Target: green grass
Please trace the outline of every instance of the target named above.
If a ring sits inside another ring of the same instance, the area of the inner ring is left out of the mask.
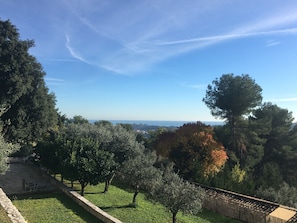
[[[12,202],[18,209],[24,217],[29,223],[54,223],[58,222],[65,223],[84,223],[88,222],[91,223],[95,222],[101,223],[99,220],[87,212],[75,203],[69,198],[61,192],[52,192],[50,193],[39,194],[33,195],[27,195],[15,197],[11,198]]]
[[[4,209],[0,204],[0,222],[3,223],[11,223],[11,221]]]
[[[123,188],[111,185],[108,193],[102,193],[104,185],[101,184],[97,186],[87,186],[85,192],[85,198],[89,200],[102,209],[125,223],[171,223],[171,213],[165,209],[162,205],[147,200],[144,194],[140,193],[137,198],[137,207],[133,208],[130,204],[132,200],[133,192]],[[65,195],[61,193],[56,192],[54,193],[44,193],[46,194],[20,196],[12,198],[13,203],[29,223],[53,223],[57,222],[70,223],[91,223],[100,222],[96,218],[89,214],[76,204],[69,198]],[[240,223],[238,221],[222,216],[206,210],[204,210],[196,216],[179,213],[177,217],[177,222],[180,223]],[[74,190],[80,190],[80,185],[76,182]],[[0,219],[0,222],[5,222]],[[70,184],[65,183],[69,186]]]
[[[106,212],[124,222],[125,223],[170,223],[172,222],[172,216],[170,212],[165,209],[162,205],[152,202],[146,199],[145,195],[141,192],[137,197],[137,207],[135,208],[131,207],[133,192],[122,188],[111,185],[108,193],[102,193],[104,186],[105,185],[101,184],[97,186],[87,186],[85,192],[85,198],[92,202]],[[196,216],[190,215],[184,215],[178,212],[177,221],[179,223],[237,223],[241,222],[214,213],[206,210],[204,210]],[[80,187],[79,184],[75,184],[73,188],[79,191]]]

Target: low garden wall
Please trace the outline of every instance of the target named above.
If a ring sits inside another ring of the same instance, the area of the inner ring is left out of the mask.
[[[2,206],[13,223],[26,223],[26,221],[23,216],[22,216],[18,210],[13,204],[11,201],[6,195],[0,187],[0,205]]]
[[[49,178],[50,182],[56,186],[69,197],[87,211],[96,217],[100,220],[106,223],[122,223],[121,221],[112,216],[105,212],[101,209],[86,199],[78,193],[72,190],[54,178],[50,176],[43,174],[44,177]]]

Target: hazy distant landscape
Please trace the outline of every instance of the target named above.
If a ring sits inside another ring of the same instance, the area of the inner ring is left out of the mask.
[[[134,130],[150,131],[155,130],[159,128],[166,128],[171,130],[175,130],[175,129],[184,125],[184,124],[191,123],[195,123],[195,121],[156,121],[138,120],[109,120],[112,124],[116,125],[117,124],[127,124],[131,125]],[[224,123],[222,122],[202,122],[207,125],[214,126],[222,125]],[[91,123],[95,121],[94,120],[90,120]]]

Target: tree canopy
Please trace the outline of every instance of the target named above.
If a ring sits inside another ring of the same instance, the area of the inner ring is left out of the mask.
[[[243,116],[248,116],[252,112],[254,108],[261,105],[262,99],[262,94],[261,96],[262,88],[248,75],[235,76],[232,74],[225,74],[220,77],[220,79],[216,78],[212,83],[212,85],[208,85],[206,92],[206,95],[203,99],[203,101],[211,111],[212,115],[219,117],[226,120],[228,125],[230,129],[230,135],[227,149],[228,148],[237,153],[238,156],[241,161],[245,158],[244,153],[246,148],[245,139],[245,132],[244,132],[246,124]]]
[[[81,194],[84,194],[84,188],[89,184],[95,185],[104,181],[106,185],[104,193],[108,191],[108,187],[115,174],[120,171],[124,162],[138,156],[143,152],[144,148],[141,143],[137,142],[135,133],[126,129],[118,124],[117,126],[92,124],[88,122],[78,122],[68,122],[56,132],[53,131],[44,137],[44,139],[37,144],[37,152],[40,157],[41,164],[48,168],[53,173],[61,173],[63,177],[72,181],[77,179],[81,185]],[[85,120],[85,119],[79,116],[79,120]]]
[[[260,86],[247,74],[239,76],[235,76],[232,74],[223,74],[220,79],[216,79],[211,83],[214,85],[208,85],[206,95],[203,99],[206,105],[210,108],[212,115],[228,120],[230,123],[234,122],[236,118],[250,113],[252,109],[261,104],[262,98],[261,94],[262,90]]]
[[[3,122],[3,132],[6,139],[24,144],[36,141],[47,129],[56,125],[58,120],[58,113],[55,107],[55,98],[54,94],[49,92],[44,80],[45,73],[40,63],[37,62],[36,58],[29,54],[29,49],[34,46],[34,40],[21,40],[17,28],[9,21],[0,21],[0,107],[0,117]]]
[[[4,138],[2,134],[0,132],[0,174],[5,174],[8,169],[9,165],[8,164],[8,159],[7,161],[8,155],[12,152],[13,152],[19,148],[19,146],[18,145],[14,145],[10,143],[7,143]],[[2,127],[0,122],[0,129],[0,131]]]
[[[171,212],[172,216],[172,222],[175,223],[176,221],[176,216],[179,211],[181,211],[185,214],[197,214],[201,210],[203,201],[205,194],[204,190],[186,181],[179,177],[176,173],[169,171],[170,172],[165,172],[161,182],[159,185],[153,192],[154,199],[162,204]]]
[[[136,197],[140,190],[153,191],[161,179],[161,170],[157,169],[154,165],[157,160],[157,158],[154,152],[144,151],[141,154],[124,162],[120,170],[120,176],[123,181],[134,189],[134,193],[132,201],[133,206],[137,205],[136,204]]]
[[[210,175],[214,175],[220,171],[224,165],[227,159],[227,154],[223,145],[215,140],[214,135],[213,128],[200,122],[192,123],[185,124],[174,132],[165,132],[158,137],[155,147],[157,154],[170,159],[186,179],[192,179],[196,177],[206,177]]]

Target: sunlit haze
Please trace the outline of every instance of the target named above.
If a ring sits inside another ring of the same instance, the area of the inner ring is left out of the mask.
[[[282,1],[276,0],[243,1],[233,0],[186,0],[182,1],[164,0],[131,0],[125,1],[117,0],[25,0],[0,0],[0,20],[10,20],[18,29],[22,39],[34,39],[36,46],[29,51],[42,65],[46,74],[45,81],[51,92],[55,93],[57,100],[57,109],[69,118],[75,115],[94,120],[145,120],[222,121],[214,118],[202,100],[205,95],[207,85],[223,74],[234,73],[234,75],[249,74],[262,89],[263,102],[270,102],[292,112],[296,122],[297,109],[297,0]]]

